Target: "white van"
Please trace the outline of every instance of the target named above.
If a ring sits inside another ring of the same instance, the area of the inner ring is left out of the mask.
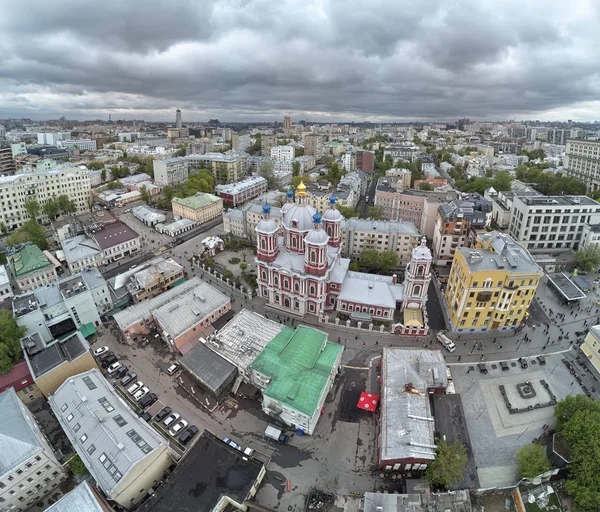
[[[436,337],[439,342],[450,352],[454,351],[456,347],[454,343],[445,335],[443,331],[441,331],[437,333]]]
[[[167,374],[171,376],[172,375],[179,369],[179,365],[177,364],[172,364],[167,370]]]

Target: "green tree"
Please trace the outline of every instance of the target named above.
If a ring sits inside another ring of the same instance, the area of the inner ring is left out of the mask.
[[[186,156],[186,145],[184,144],[182,144],[178,146],[178,149],[173,156],[180,157]]]
[[[358,271],[360,270],[360,266],[358,261],[352,261],[349,265],[349,267],[348,267],[350,271]]]
[[[106,180],[107,172],[106,168],[102,168],[101,171],[101,181],[104,183]]]
[[[223,279],[228,279],[233,280],[234,278],[234,274],[228,269],[223,272]]]
[[[429,183],[427,182],[423,182],[419,184],[419,189],[423,191],[429,191],[433,190],[433,186]]]
[[[8,227],[5,222],[0,220],[0,232],[4,235],[8,233]]]
[[[101,162],[91,162],[87,164],[87,168],[91,170],[99,170],[103,168],[104,166],[105,165]]]
[[[575,252],[574,259],[574,265],[578,268],[584,271],[588,271],[595,270],[600,266],[600,248],[596,246],[590,246],[579,250]]]
[[[274,167],[273,163],[269,162],[263,162],[260,166],[258,171],[258,175],[266,179],[268,184],[268,189],[272,189],[276,187],[276,179],[274,173]]]
[[[359,216],[358,212],[354,209],[350,207],[341,205],[338,205],[337,208],[341,215],[347,219],[349,219],[355,217],[359,217]]]
[[[24,209],[25,209],[30,219],[35,221],[39,215],[42,208],[36,198],[30,198],[25,201],[24,205]]]
[[[292,164],[292,168],[293,170],[292,175],[295,177],[299,176],[301,167],[300,163],[296,161],[295,160]]]
[[[0,374],[7,374],[12,368],[14,363],[20,360],[22,356],[20,343],[20,339],[25,335],[26,330],[24,327],[18,326],[12,314],[9,310],[3,309],[0,312]]]
[[[81,459],[78,454],[74,454],[74,455],[69,461],[68,466],[71,471],[76,475],[82,477],[88,473],[87,468]]]
[[[509,191],[511,187],[511,184],[513,180],[511,176],[508,172],[504,171],[499,171],[494,177],[492,186],[498,191]]]
[[[336,162],[334,162],[329,165],[328,171],[325,177],[332,185],[335,189],[339,183],[341,179],[346,173],[345,169],[340,168]]]
[[[72,200],[65,194],[62,194],[57,197],[56,201],[60,210],[65,214],[72,214],[76,213],[77,209],[77,204]]]
[[[12,233],[6,240],[7,246],[14,246],[25,242],[30,241],[39,247],[40,249],[45,250],[49,248],[45,232],[43,227],[39,225],[36,221],[31,220],[26,222],[17,230]]]
[[[559,402],[555,408],[554,413],[557,419],[557,431],[561,433],[569,445],[571,453],[571,464],[569,468],[569,475],[565,487],[567,491],[573,498],[576,511],[595,512],[600,510],[600,442],[600,404],[593,399],[583,395],[574,397],[568,396]]]
[[[140,189],[141,198],[147,205],[150,201],[151,197],[149,192],[148,191],[146,186],[144,184]]]
[[[525,446],[518,450],[516,457],[519,465],[519,473],[521,478],[534,478],[550,470],[551,466],[542,446],[538,444],[531,444]]]
[[[377,269],[379,265],[379,254],[377,250],[366,249],[362,251],[360,255],[360,265],[365,268],[372,269]]]
[[[379,253],[378,260],[378,266],[381,271],[386,272],[396,267],[398,260],[398,256],[396,252],[392,251],[383,251]]]
[[[242,273],[244,273],[248,267],[248,264],[246,263],[240,263],[240,266],[239,264],[241,271],[242,269]]]
[[[424,475],[426,481],[431,485],[437,487],[442,487],[448,489],[452,487],[456,484],[463,478],[467,457],[465,446],[457,440],[450,444],[443,440],[439,440],[437,444],[436,454],[436,458],[428,467]]]
[[[55,219],[59,212],[59,206],[54,198],[50,198],[42,205],[42,211],[51,221]]]
[[[375,220],[379,220],[383,219],[383,212],[380,206],[369,206],[367,211],[368,213],[368,217]]]

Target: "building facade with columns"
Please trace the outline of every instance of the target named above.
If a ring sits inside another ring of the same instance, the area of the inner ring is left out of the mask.
[[[342,257],[342,222],[344,218],[336,207],[336,197],[332,194],[328,210],[322,215],[307,202],[306,187],[301,182],[297,189],[295,202],[292,190],[288,191],[287,202],[281,209],[282,219],[279,225],[271,216],[271,207],[266,202],[263,208],[263,218],[255,228],[257,235],[257,248],[258,294],[267,300],[270,307],[301,316],[312,314],[326,320],[331,315],[338,313],[347,320],[371,324],[375,321],[390,323],[394,332],[406,334],[426,334],[428,329],[425,305],[430,277],[431,253],[425,244],[425,238],[412,252],[412,258],[408,264],[403,283],[398,282],[397,276],[385,276],[348,271],[350,260]]]

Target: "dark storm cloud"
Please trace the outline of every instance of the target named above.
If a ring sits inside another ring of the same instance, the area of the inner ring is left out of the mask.
[[[31,0],[19,3],[0,0],[0,115],[43,117],[62,115],[84,118],[112,115],[150,119],[170,117],[173,108],[183,108],[187,119],[205,119],[216,115],[225,119],[272,119],[286,113],[309,119],[452,119],[464,115],[476,118],[538,117],[549,116],[598,118],[597,30],[598,10],[591,2],[528,1],[445,1],[343,0],[315,1],[229,0],[211,1],[149,0],[143,1]]]

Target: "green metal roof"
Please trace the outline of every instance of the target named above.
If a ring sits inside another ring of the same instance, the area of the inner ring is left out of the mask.
[[[13,274],[15,278],[20,278],[39,271],[52,267],[53,265],[46,256],[39,248],[38,246],[32,243],[25,243],[19,251],[8,257]]]
[[[207,205],[213,203],[217,201],[222,201],[222,198],[206,193],[197,193],[196,195],[184,198],[173,197],[172,202],[188,208],[194,209],[198,209],[202,208]]]
[[[269,342],[265,348],[252,364],[253,369],[271,378],[270,382],[263,394],[289,407],[308,415],[313,415],[337,360],[344,347],[340,345],[328,342],[326,334],[308,327],[302,326],[295,329],[286,326]]]

